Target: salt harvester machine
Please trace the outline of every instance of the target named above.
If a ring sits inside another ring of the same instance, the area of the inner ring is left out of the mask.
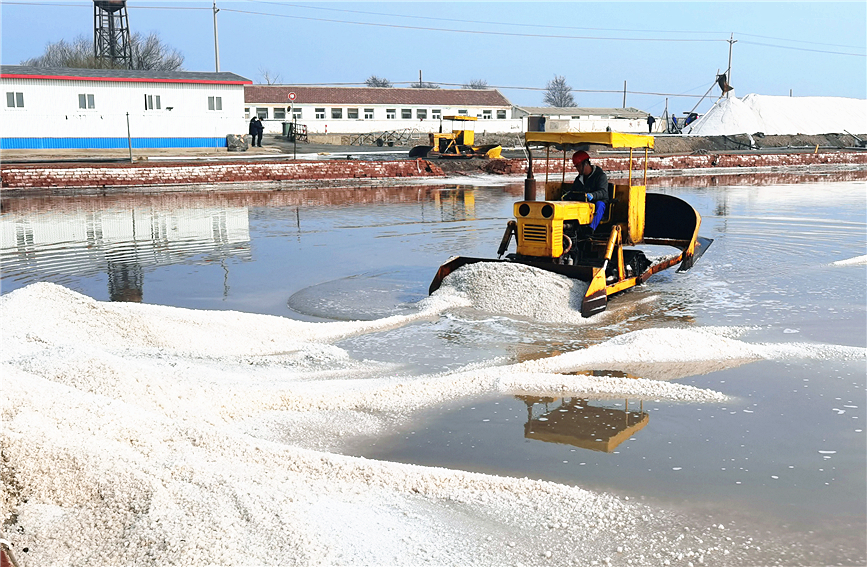
[[[433,133],[429,134],[430,145],[422,145],[413,147],[409,153],[409,157],[431,158],[435,157],[444,158],[470,158],[477,157],[495,159],[500,159],[502,148],[499,144],[481,145],[475,145],[475,133],[473,127],[478,118],[464,115],[443,116],[443,119],[452,122],[452,132],[442,132],[442,126],[439,133]]]
[[[653,136],[606,132],[529,132],[524,135],[529,159],[523,199],[513,205],[515,219],[508,222],[496,259],[453,257],[440,266],[428,292],[433,293],[450,273],[466,265],[481,262],[510,262],[524,264],[586,282],[588,286],[581,307],[581,316],[588,317],[605,310],[608,297],[643,283],[656,273],[678,264],[678,272],[689,270],[710,245],[712,240],[698,236],[701,220],[699,213],[688,203],[670,195],[646,192],[647,176],[647,155],[654,142]],[[571,181],[566,181],[567,152],[588,149],[592,146],[629,149],[629,176],[626,183],[609,183],[606,211],[596,230],[590,228],[596,205],[591,202],[562,201],[561,196],[570,189]],[[536,200],[537,187],[533,172],[533,147],[546,149],[545,164],[544,200]],[[644,179],[642,184],[633,186],[633,154],[636,149],[644,149]],[[562,152],[562,172],[560,181],[549,181],[551,147]],[[654,245],[675,248],[675,253],[648,257],[649,251],[640,249],[637,245]],[[514,238],[518,247],[514,253],[505,254]]]

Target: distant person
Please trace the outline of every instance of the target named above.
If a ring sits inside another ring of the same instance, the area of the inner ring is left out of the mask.
[[[688,115],[685,121],[684,125],[688,125],[698,119],[698,114],[693,112]]]
[[[648,128],[648,132],[652,134],[653,128],[653,126],[656,121],[654,117],[652,115],[648,115],[647,120]]]
[[[249,133],[251,136],[251,146],[256,147],[256,146],[261,147],[261,144],[264,130],[264,126],[258,116],[254,116],[250,122],[249,129]]]
[[[605,201],[609,198],[608,189],[608,177],[601,167],[592,164],[589,155],[583,151],[579,151],[572,155],[572,161],[579,174],[574,181],[570,190],[563,195],[562,200],[593,202],[595,206],[594,215],[590,225],[591,229],[595,231],[601,221],[606,209]]]

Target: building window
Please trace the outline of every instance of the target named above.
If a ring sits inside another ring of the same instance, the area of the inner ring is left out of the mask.
[[[483,110],[482,113],[482,118],[485,119],[492,119],[492,110],[488,109],[489,110]]]
[[[497,110],[497,119],[506,119],[507,117],[506,110]]]
[[[145,110],[157,110],[161,109],[161,103],[159,95],[145,95]]]
[[[358,108],[348,108],[347,111],[347,118],[350,119],[358,119]]]
[[[441,109],[432,109],[431,114],[432,119],[438,120],[441,119],[442,114],[441,113]]]
[[[427,118],[427,109],[417,109],[416,112],[416,118],[420,120],[423,120]]]
[[[401,110],[402,119],[411,119],[412,117],[412,109],[405,108]]]
[[[374,109],[372,108],[365,108],[364,111],[364,118],[367,119],[373,119],[374,117]]]
[[[286,116],[286,109],[284,108],[275,108],[274,111],[274,119],[280,120],[284,120]]]
[[[268,108],[257,108],[257,117],[261,120],[267,120],[269,112],[268,113]]]
[[[342,119],[343,115],[342,108],[332,108],[331,111],[331,118],[334,119]]]
[[[245,118],[248,119],[250,118],[250,109],[249,107],[245,107],[244,110],[245,114]]]
[[[211,110],[222,111],[222,97],[208,97],[208,109]]]
[[[315,118],[318,119],[325,119],[325,108],[315,108]]]
[[[80,109],[95,109],[95,98],[93,94],[78,94],[79,106]]]
[[[292,111],[292,115],[294,119],[301,119],[302,117],[302,111],[301,107],[293,107]]]
[[[16,107],[23,108],[24,104],[23,93],[17,92],[6,92],[7,102],[7,107],[14,108]]]
[[[469,112],[465,109],[459,109],[458,111],[458,115],[467,115],[468,113]]]
[[[396,117],[396,109],[386,109],[386,118],[389,119],[395,119]]]

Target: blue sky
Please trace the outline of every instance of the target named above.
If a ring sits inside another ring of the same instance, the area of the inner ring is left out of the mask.
[[[748,94],[849,97],[867,98],[867,4],[863,2],[481,2],[315,2],[295,3],[259,0],[232,2],[217,0],[220,67],[262,84],[265,72],[285,84],[360,83],[373,74],[396,83],[417,81],[421,70],[424,81],[459,85],[479,78],[496,87],[514,104],[542,107],[545,84],[557,74],[565,77],[579,106],[621,107],[625,80],[627,89],[626,105],[661,114],[667,97],[670,112],[680,113],[693,109],[728,62],[730,35],[734,34],[731,83],[739,97]],[[13,64],[40,55],[49,42],[93,34],[93,9],[91,1],[3,0],[0,9],[2,17],[2,64]],[[131,30],[144,33],[157,32],[164,43],[183,52],[186,70],[211,71],[215,70],[212,1],[170,2],[128,0]],[[697,109],[706,111],[720,92],[714,88]]]

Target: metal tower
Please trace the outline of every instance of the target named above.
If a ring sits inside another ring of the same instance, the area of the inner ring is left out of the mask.
[[[104,61],[107,67],[133,69],[132,51],[127,10],[126,5],[126,0],[94,0],[94,56]]]

